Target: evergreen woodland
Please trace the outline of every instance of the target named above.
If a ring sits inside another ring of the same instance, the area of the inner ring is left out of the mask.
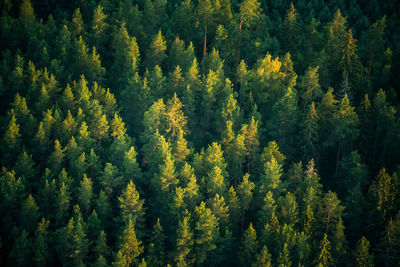
[[[370,266],[400,266],[400,86],[396,81],[400,72],[400,6],[397,0],[316,0],[272,1],[250,0],[70,0],[0,0],[0,266]]]

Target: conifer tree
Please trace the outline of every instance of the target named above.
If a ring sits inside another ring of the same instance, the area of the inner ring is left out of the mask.
[[[129,218],[123,231],[119,239],[118,251],[113,265],[120,266],[126,266],[135,265],[139,263],[138,257],[143,253],[144,249],[141,241],[136,238],[135,228],[131,218]]]
[[[84,35],[84,24],[81,12],[80,13],[80,8],[76,8],[72,16],[70,27],[71,28],[71,32],[75,37],[79,36]]]
[[[4,143],[5,144],[7,149],[11,152],[15,152],[18,147],[21,134],[20,133],[20,126],[17,122],[16,118],[14,114],[12,114],[12,116],[7,128],[3,137]]]
[[[81,181],[79,190],[78,199],[79,206],[82,208],[84,216],[85,215],[87,215],[90,209],[93,195],[93,191],[92,186],[93,188],[93,183],[91,179],[86,176],[88,175],[84,174],[83,177],[82,181]]]
[[[107,17],[108,17],[103,11],[103,7],[99,4],[96,9],[93,12],[93,16],[91,24],[92,33],[92,37],[94,41],[95,47],[99,48],[101,52],[102,51],[104,43],[106,40],[106,35],[108,26],[106,22]]]
[[[370,254],[370,242],[364,236],[357,242],[357,246],[355,251],[354,252],[354,260],[356,265],[357,263],[357,266],[361,266],[366,267],[374,266],[374,258],[373,254]]]
[[[102,223],[106,229],[109,225],[109,221],[111,218],[113,213],[112,212],[112,208],[107,196],[107,195],[102,189],[98,194],[98,196],[96,200],[96,212],[98,213],[100,220],[101,218]]]
[[[32,252],[31,247],[32,249],[31,241],[28,235],[28,231],[22,230],[18,237],[16,238],[9,256],[10,258],[11,263],[15,264],[17,266],[27,266],[31,260],[32,258]]]
[[[242,216],[242,226],[241,228],[243,232],[243,229],[245,216],[245,212],[250,208],[251,201],[253,197],[253,191],[255,187],[254,183],[251,181],[249,181],[250,174],[244,174],[242,182],[238,185],[237,189],[239,197],[241,202]]]
[[[179,223],[177,232],[176,249],[174,259],[178,266],[187,266],[193,263],[194,258],[191,257],[191,255],[194,243],[194,238],[193,233],[190,226],[190,215],[186,215]]]
[[[135,37],[131,37],[128,32],[126,28],[126,24],[123,22],[117,32],[115,32],[115,36],[113,41],[112,46],[115,52],[115,60],[113,65],[112,70],[118,78],[118,85],[122,86],[126,86],[129,79],[133,78],[134,74],[137,70],[139,64],[140,58],[139,48]]]
[[[252,266],[257,267],[255,266],[264,267],[270,267],[272,266],[271,261],[271,255],[268,250],[266,246],[264,245],[259,254],[257,254],[256,259]]]
[[[137,161],[136,156],[137,158],[137,153],[134,146],[131,146],[129,150],[130,151],[125,152],[122,165],[122,172],[125,180],[127,181],[130,179],[134,179],[135,183],[137,181],[142,182],[142,172]]]
[[[118,199],[120,203],[121,214],[123,221],[134,220],[137,229],[141,227],[144,222],[144,209],[143,205],[145,201],[139,198],[139,193],[136,189],[135,185],[131,180],[128,184],[126,188]]]
[[[239,252],[239,259],[241,263],[241,264],[245,265],[246,264],[250,264],[253,262],[258,250],[258,247],[257,234],[251,222],[248,228],[243,234],[241,241]]]
[[[37,205],[35,200],[31,194],[30,193],[28,197],[22,204],[22,206],[20,212],[20,223],[23,228],[29,232],[33,231],[35,226],[36,226],[36,222],[39,217],[39,208]]]
[[[96,261],[98,261],[102,256],[105,262],[106,260],[106,259],[110,253],[110,250],[107,244],[107,242],[106,233],[103,231],[105,230],[101,230],[97,238],[95,246],[93,249],[93,250],[97,257],[98,257]]]
[[[218,166],[214,166],[214,167],[209,174],[207,180],[207,185],[206,183],[207,188],[207,192],[209,196],[212,196],[216,194],[223,195],[224,195],[226,190],[226,186],[223,175],[221,170]]]
[[[163,62],[167,57],[166,53],[165,53],[167,48],[166,43],[165,37],[162,34],[161,29],[160,29],[153,39],[146,54],[147,56],[144,62],[146,67],[149,69],[153,69],[156,65],[162,66],[161,65]]]
[[[241,206],[236,192],[233,186],[231,186],[227,194],[227,203],[229,208],[230,218],[231,223],[233,231],[235,232],[235,234],[240,231],[241,228],[239,228],[240,223],[241,219]]]
[[[122,137],[125,133],[126,132],[125,123],[123,122],[121,116],[120,118],[116,112],[114,115],[114,117],[111,123],[111,136],[115,138]]]
[[[195,245],[196,261],[200,264],[206,262],[208,253],[216,248],[216,242],[219,236],[219,226],[218,222],[216,218],[212,213],[210,209],[205,207],[205,202],[201,202],[200,205],[195,208],[196,219],[194,236],[195,238]]]
[[[150,239],[150,243],[148,249],[147,262],[152,266],[162,266],[165,262],[165,241],[166,235],[165,237],[164,232],[162,226],[161,226],[159,218],[158,218],[156,223],[153,227],[153,231]]]
[[[62,183],[57,194],[57,196],[55,200],[56,214],[55,214],[57,222],[58,225],[62,225],[65,221],[67,219],[68,213],[67,213],[70,208],[70,203],[71,199],[69,189],[65,183]]]
[[[86,233],[85,225],[78,206],[77,204],[74,208],[74,216],[73,220],[74,226],[71,235],[69,251],[69,255],[74,265],[83,265],[86,260],[87,254],[89,250],[89,241],[87,240]]]
[[[298,34],[300,29],[298,24],[297,17],[297,12],[293,4],[294,3],[292,3],[287,11],[286,15],[282,24],[282,28],[281,31],[287,43],[283,46],[287,48],[291,51],[296,51],[298,42]]]
[[[225,202],[225,200],[223,196],[219,196],[217,193],[214,198],[209,201],[208,202],[208,206],[209,204],[211,210],[215,216],[217,218],[222,230],[226,229],[229,221],[229,209]]]
[[[45,219],[46,218],[42,218],[42,219],[38,224],[37,229],[35,233],[35,239],[33,243],[33,262],[39,266],[42,265],[46,265],[47,261],[49,260],[49,256],[50,254],[48,250],[49,250],[48,243],[49,239],[48,232],[50,221]]]
[[[326,233],[324,233],[324,237],[321,241],[320,246],[321,251],[318,257],[316,262],[317,266],[328,266],[332,264],[332,257],[330,252],[331,248],[331,242],[329,241]]]

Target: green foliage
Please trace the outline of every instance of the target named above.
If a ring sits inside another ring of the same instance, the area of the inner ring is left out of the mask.
[[[192,253],[193,245],[194,245],[193,232],[191,231],[190,224],[190,218],[189,216],[185,216],[179,223],[177,232],[176,249],[174,259],[178,266],[187,266],[193,263],[191,256],[190,258],[190,253]]]
[[[118,248],[118,252],[114,261],[112,265],[119,266],[129,266],[132,264],[138,264],[139,261],[138,258],[143,252],[142,242],[137,239],[133,223],[130,217],[123,231],[119,239],[120,239]]]
[[[400,252],[400,183],[399,100],[396,74],[400,72],[399,21],[396,2],[372,0],[367,5],[361,1],[311,1],[204,0],[80,1],[4,0],[0,2],[0,208],[1,266],[55,265],[76,266],[238,266],[330,266],[397,266]]]
[[[118,199],[120,203],[121,214],[123,221],[127,221],[133,219],[135,220],[135,225],[139,225],[143,223],[144,217],[144,211],[143,207],[144,201],[139,198],[139,193],[136,189],[135,184],[134,185],[131,179],[126,188]]]
[[[257,252],[258,248],[258,244],[256,231],[254,229],[251,223],[250,224],[247,230],[243,233],[243,238],[242,236],[239,252],[239,259],[242,265],[252,263]]]
[[[219,225],[217,219],[211,211],[210,209],[205,207],[205,203],[201,201],[201,204],[195,208],[195,213],[196,219],[194,236],[195,238],[195,245],[196,261],[201,264],[206,261],[209,251],[216,250],[216,241],[219,236]]]

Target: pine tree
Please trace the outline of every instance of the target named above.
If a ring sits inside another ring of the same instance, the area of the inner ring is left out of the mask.
[[[106,22],[107,17],[108,17],[103,11],[103,7],[99,4],[96,9],[93,12],[93,17],[91,25],[92,33],[92,37],[94,41],[95,46],[100,49],[101,52],[103,47],[105,40],[106,42],[106,34],[108,26]]]
[[[16,118],[14,114],[12,114],[12,116],[4,135],[3,139],[6,146],[10,152],[15,151],[18,147],[20,140],[20,135],[21,137],[20,130],[20,126],[17,122]]]
[[[218,220],[219,223],[221,227],[222,231],[226,229],[228,225],[229,219],[229,209],[225,202],[225,200],[223,196],[219,196],[217,193],[214,198],[208,201],[208,204],[212,212]]]
[[[9,255],[10,260],[13,265],[18,266],[28,266],[32,258],[32,252],[31,247],[32,249],[31,241],[28,235],[28,232],[24,230],[23,229],[16,239],[14,243],[11,251]]]
[[[248,228],[243,234],[241,241],[239,252],[239,259],[242,265],[249,264],[251,264],[254,260],[258,250],[258,247],[257,234],[251,222]]]
[[[49,259],[49,251],[48,243],[49,239],[48,232],[50,221],[45,219],[46,218],[42,218],[42,219],[38,224],[37,229],[35,233],[35,239],[33,243],[33,261],[37,266],[41,266],[46,265],[46,264]]]
[[[134,225],[131,218],[129,218],[123,231],[119,239],[120,239],[118,247],[118,251],[113,265],[120,266],[126,266],[135,265],[139,263],[138,257],[143,253],[144,249],[142,245],[142,242],[137,239],[136,236]]]
[[[278,200],[279,200],[278,203],[279,217],[283,225],[284,224],[291,225],[295,225],[298,221],[298,204],[297,204],[295,196],[290,192],[288,192],[285,196],[281,196]]]
[[[317,266],[328,266],[332,264],[332,259],[330,251],[331,247],[331,245],[330,241],[329,241],[326,233],[325,232],[324,237],[321,241],[320,246],[321,251],[318,257],[316,262]]]
[[[166,53],[165,53],[167,48],[166,43],[165,37],[162,34],[161,29],[160,29],[153,39],[146,54],[147,56],[144,62],[146,67],[149,69],[153,69],[156,65],[162,66],[161,65],[163,62],[167,57]]]
[[[35,200],[31,194],[30,193],[28,197],[22,204],[22,206],[20,212],[20,222],[21,226],[23,226],[25,230],[29,232],[33,231],[35,226],[36,226],[37,219],[39,218],[39,208],[37,205]]]
[[[207,188],[207,192],[209,196],[212,196],[216,194],[223,195],[225,194],[227,188],[222,173],[221,169],[217,166],[214,166],[214,167],[209,174],[207,180],[207,185],[206,183]]]
[[[278,264],[278,266],[286,267],[290,267],[292,264],[292,260],[291,262],[288,248],[288,244],[285,242],[284,244],[283,251],[279,253]]]
[[[184,133],[183,131],[179,131],[177,137],[176,136],[176,141],[173,147],[173,153],[175,158],[177,162],[183,164],[188,156],[190,155],[190,151],[188,147],[188,144],[185,138],[184,137]]]
[[[319,76],[318,72],[319,68],[318,66],[313,68],[309,67],[305,73],[300,85],[302,92],[300,95],[303,102],[303,111],[305,111],[307,106],[314,101],[315,101],[322,97],[323,93],[323,92],[319,83]]]
[[[102,190],[98,193],[98,196],[96,202],[96,212],[98,213],[100,220],[101,218],[102,223],[106,229],[109,225],[109,222],[113,214],[111,205],[109,201],[106,193]]]
[[[178,266],[184,267],[192,264],[194,259],[190,256],[193,248],[194,242],[193,232],[191,231],[190,224],[190,215],[183,217],[183,219],[179,221],[178,229],[177,231],[176,250],[175,254],[174,259]]]
[[[84,174],[83,177],[82,182],[81,180],[78,196],[78,201],[79,205],[82,209],[84,215],[87,215],[90,209],[93,196],[93,191],[92,186],[93,188],[93,183],[91,179],[86,176],[88,175]]]
[[[283,21],[281,31],[284,39],[285,41],[283,46],[287,48],[292,52],[296,51],[299,40],[298,35],[299,37],[299,32],[300,28],[298,24],[297,17],[297,12],[293,4],[294,3],[292,3],[287,11],[286,15]]]
[[[130,220],[134,220],[136,228],[138,229],[143,226],[144,220],[144,200],[139,198],[139,193],[136,189],[135,185],[131,180],[128,184],[126,188],[118,199],[120,203],[121,212],[121,216],[124,221]]]
[[[249,181],[250,174],[246,174],[243,176],[243,180],[239,186],[238,184],[237,191],[241,202],[242,214],[242,224],[241,222],[242,227],[241,228],[243,233],[244,220],[245,218],[245,213],[250,207],[251,202],[253,197],[253,191],[255,187],[255,184],[251,181]]]
[[[82,35],[84,35],[84,24],[83,20],[82,15],[79,8],[76,8],[72,16],[70,28],[72,33],[75,37]]]
[[[122,173],[126,181],[132,179],[135,181],[143,182],[142,172],[136,159],[137,155],[137,153],[135,150],[134,146],[131,146],[129,150],[130,151],[125,152],[123,161],[122,166]]]
[[[349,148],[352,147],[354,141],[358,137],[359,133],[358,129],[359,121],[358,117],[354,109],[350,104],[349,99],[346,94],[340,103],[336,112],[333,117],[335,123],[334,134],[335,132],[335,137],[337,144],[337,153],[336,170],[337,170],[341,153],[346,152],[345,148]]]
[[[228,165],[228,169],[230,176],[231,180],[234,184],[238,184],[237,183],[243,173],[242,168],[243,170],[243,163],[245,162],[246,152],[245,139],[244,134],[240,133],[235,136],[235,137],[230,148],[227,152],[226,154],[226,158],[229,164]]]
[[[175,170],[175,163],[170,151],[168,151],[165,156],[164,161],[163,159],[162,165],[159,166],[159,172],[155,174],[152,182],[155,189],[159,192],[172,192],[174,187],[179,182],[176,175]]]
[[[272,267],[271,260],[271,255],[268,250],[266,246],[264,245],[259,254],[257,254],[256,259],[252,266],[255,267]]]
[[[354,261],[357,266],[364,267],[370,267],[374,266],[374,258],[373,254],[370,254],[370,242],[364,236],[357,242],[357,246],[355,251],[354,252]]]
[[[35,18],[34,10],[33,8],[30,0],[25,0],[21,2],[20,7],[20,16],[19,18],[24,27],[26,27],[27,28],[33,24],[34,24]]]
[[[139,48],[135,37],[131,37],[128,32],[126,28],[126,24],[123,22],[120,27],[116,33],[113,41],[112,46],[115,52],[115,59],[112,68],[113,73],[118,77],[117,85],[124,86],[126,85],[129,79],[133,77],[139,65],[140,57]]]
[[[94,243],[97,239],[99,234],[102,229],[102,223],[100,219],[98,217],[97,213],[95,209],[94,208],[92,212],[89,217],[88,215],[85,224],[87,235],[89,242]]]
[[[282,165],[283,165],[286,158],[280,151],[280,150],[276,141],[269,141],[266,148],[265,146],[261,155],[261,163],[263,164],[266,162],[271,161],[272,157],[274,157],[277,162]]]
[[[349,261],[348,260],[347,254],[348,248],[348,246],[345,234],[345,228],[343,224],[342,218],[339,218],[339,220],[336,226],[336,228],[333,235],[332,245],[333,249],[332,250],[332,254],[333,258],[337,265],[338,264],[344,264]]]
[[[260,20],[261,16],[262,9],[260,8],[260,4],[261,3],[256,0],[247,0],[240,3],[239,9],[240,7],[239,18],[238,26],[239,28],[239,37],[237,41],[236,56],[236,64],[239,64],[240,58],[241,60],[240,53],[241,41],[242,29],[249,28],[255,24]]]
[[[174,71],[170,73],[169,78],[169,84],[170,90],[169,88],[168,96],[170,96],[172,92],[178,94],[178,95],[180,98],[183,94],[185,87],[185,82],[183,77],[182,76],[181,67],[178,65],[177,65]]]
[[[167,122],[167,126],[165,131],[170,140],[175,140],[180,133],[181,131],[184,136],[187,132],[186,126],[187,124],[186,117],[183,113],[182,108],[182,104],[178,97],[177,96],[175,92],[174,95],[168,102],[166,106],[165,115]]]
[[[231,186],[227,194],[227,202],[229,209],[231,225],[232,225],[232,230],[233,230],[235,234],[240,231],[241,228],[239,228],[240,222],[242,217],[241,208],[240,202],[236,192],[233,186]]]
[[[15,163],[15,165],[14,169],[16,173],[16,175],[20,177],[24,177],[30,183],[31,183],[33,187],[35,184],[33,180],[31,179],[35,177],[37,172],[35,167],[35,163],[32,159],[32,155],[27,155],[29,154],[25,151],[19,155]]]
[[[123,122],[121,117],[116,113],[115,112],[114,117],[111,123],[111,136],[115,138],[121,137],[124,136],[125,132],[126,132],[125,123]]]
[[[306,115],[302,123],[302,127],[301,127],[303,138],[304,146],[303,144],[304,153],[304,157],[308,159],[311,158],[317,158],[319,131],[320,128],[318,123],[319,121],[319,117],[314,102],[312,102]]]
[[[117,167],[116,167],[112,164],[108,162],[105,165],[102,175],[98,178],[98,180],[100,184],[102,189],[110,195],[114,193],[119,192],[122,190],[123,182],[123,177],[119,175],[119,171]]]
[[[371,185],[369,190],[373,197],[375,201],[376,208],[383,218],[387,218],[388,215],[391,214],[394,209],[394,202],[398,193],[395,184],[395,180],[387,173],[385,168],[382,168],[379,172],[375,181]]]
[[[260,193],[264,193],[268,190],[273,190],[273,192],[276,192],[279,188],[281,181],[280,179],[282,175],[282,167],[277,161],[274,156],[271,156],[271,160],[265,163],[264,170],[264,174],[262,175],[259,187]]]
[[[105,230],[101,230],[97,238],[95,246],[93,249],[93,250],[95,254],[98,258],[102,257],[105,259],[109,256],[110,252],[110,250],[107,244],[107,240],[106,233],[103,231]]]
[[[55,214],[58,226],[59,225],[63,225],[63,224],[67,218],[68,214],[68,210],[70,209],[70,203],[71,199],[69,189],[65,183],[62,183],[59,189],[57,196],[55,200],[56,214]]]
[[[333,229],[341,219],[344,208],[340,203],[340,201],[337,196],[336,193],[329,191],[329,192],[325,194],[320,205],[321,205],[319,211],[318,218],[320,218],[320,230],[324,231],[326,233],[332,233]]]
[[[356,52],[357,50],[356,39],[354,39],[351,29],[350,28],[348,34],[345,35],[345,38],[342,45],[342,54],[341,58],[340,65],[343,71],[343,77],[347,77],[348,74],[354,70],[354,61],[357,60],[357,56]]]
[[[154,266],[162,266],[165,262],[166,253],[165,248],[165,242],[166,236],[164,235],[164,231],[160,223],[159,217],[156,223],[153,227],[153,231],[150,239],[150,243],[148,249],[147,261],[149,265]]]
[[[263,199],[263,203],[260,210],[257,213],[257,214],[259,221],[259,225],[256,225],[261,229],[262,229],[272,216],[272,215],[276,210],[277,206],[275,200],[271,191],[268,191]]]
[[[200,205],[195,208],[196,220],[194,237],[195,235],[195,245],[196,259],[197,263],[201,264],[206,262],[208,253],[216,248],[216,242],[219,236],[219,225],[216,217],[212,213],[210,209],[205,207],[205,202],[201,202]]]
[[[246,144],[247,155],[248,159],[247,160],[247,170],[248,174],[250,172],[250,168],[254,159],[259,148],[259,133],[258,127],[259,123],[258,119],[256,122],[254,116],[252,116],[248,125],[244,130],[242,126],[242,130],[244,135],[245,146]]]
[[[74,208],[74,216],[73,221],[74,225],[72,230],[69,251],[69,257],[74,265],[78,266],[84,264],[86,261],[87,254],[89,251],[89,242],[86,236],[86,231],[84,222],[80,212],[79,206],[77,204]]]

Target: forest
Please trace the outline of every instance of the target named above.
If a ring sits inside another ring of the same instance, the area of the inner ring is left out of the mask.
[[[400,3],[395,0],[292,0],[168,0],[70,0],[0,0],[0,266],[180,266],[283,266],[400,266],[400,101],[398,80],[400,71]]]

